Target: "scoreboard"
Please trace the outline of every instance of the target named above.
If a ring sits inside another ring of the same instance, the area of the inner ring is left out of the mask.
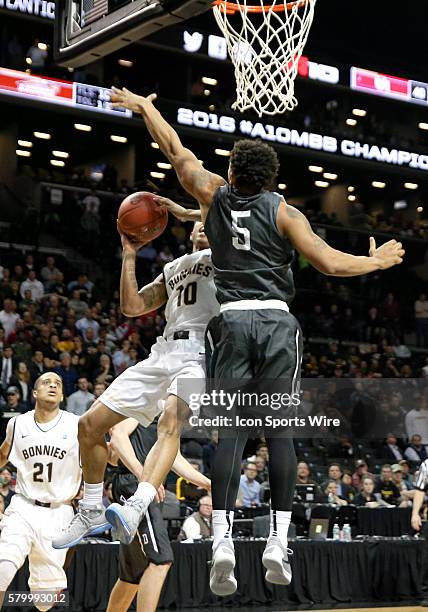
[[[351,67],[351,88],[355,90],[376,95],[397,99],[403,101],[428,106],[428,83],[421,82],[415,80],[397,77],[373,71],[355,67]]]

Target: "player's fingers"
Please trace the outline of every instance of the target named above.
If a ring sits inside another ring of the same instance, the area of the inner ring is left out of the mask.
[[[157,98],[157,94],[155,93],[153,93],[147,96],[147,100],[150,102],[154,102]]]
[[[371,236],[369,240],[370,244],[369,248],[369,252],[370,256],[374,256],[373,255],[376,250],[376,243],[374,237]]]

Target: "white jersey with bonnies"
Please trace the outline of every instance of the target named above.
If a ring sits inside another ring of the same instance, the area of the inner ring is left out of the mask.
[[[58,414],[52,421],[45,423],[38,423],[36,419],[35,410],[26,413],[12,418],[8,424],[7,438],[11,438],[11,448],[8,460],[17,468],[16,492],[30,500],[39,502],[60,504],[68,502],[76,496],[80,487],[81,479],[78,438],[78,423],[79,419],[76,415],[60,410]]]
[[[210,249],[204,249],[183,256],[165,265],[163,272],[168,298],[165,313],[167,323],[164,334],[167,339],[172,332],[187,330],[203,334],[209,321],[219,313],[219,305],[215,295],[215,289]]]

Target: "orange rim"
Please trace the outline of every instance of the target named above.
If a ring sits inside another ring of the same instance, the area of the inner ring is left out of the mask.
[[[300,8],[306,5],[311,0],[294,0],[296,1],[275,5],[245,5],[245,11],[251,13],[262,13],[271,10],[277,13],[292,10],[296,6]],[[233,14],[243,9],[234,2],[227,0],[213,0],[213,6],[221,7],[226,14]]]

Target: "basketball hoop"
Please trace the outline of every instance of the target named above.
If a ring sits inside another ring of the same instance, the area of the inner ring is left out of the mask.
[[[259,4],[247,4],[247,0],[214,0],[213,10],[216,21],[226,40],[229,55],[234,65],[237,88],[237,98],[232,107],[242,112],[253,108],[259,116],[281,114],[296,107],[297,101],[294,95],[294,82],[297,75],[298,63],[303,51],[313,19],[316,0],[299,0],[291,2],[279,2],[275,0],[269,5],[263,4],[263,0],[259,0]]]

